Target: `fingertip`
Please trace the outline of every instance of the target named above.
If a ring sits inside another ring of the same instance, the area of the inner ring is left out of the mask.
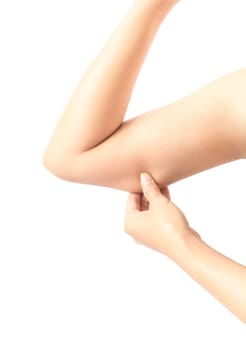
[[[142,187],[146,187],[144,186],[148,185],[153,182],[153,180],[151,176],[146,172],[142,172],[140,175],[140,179],[141,181]]]
[[[140,179],[143,192],[147,200],[150,200],[153,195],[155,195],[160,194],[160,189],[158,184],[154,178],[150,174],[146,172],[142,172],[140,176]]]

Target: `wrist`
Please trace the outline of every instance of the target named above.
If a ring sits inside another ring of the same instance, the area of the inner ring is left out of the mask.
[[[183,264],[191,258],[194,251],[195,250],[201,246],[205,244],[202,240],[199,234],[194,230],[191,228],[181,234],[179,234],[179,240],[178,244],[176,244],[171,255],[171,259],[176,263],[182,267]]]

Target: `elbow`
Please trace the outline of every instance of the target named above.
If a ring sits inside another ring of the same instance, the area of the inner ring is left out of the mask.
[[[55,160],[53,159],[49,156],[45,154],[42,157],[42,163],[44,166],[46,170],[47,170],[54,175],[58,177],[60,177],[60,175],[58,171],[57,171],[58,169],[57,162],[53,161]]]
[[[42,158],[42,162],[45,168],[52,174],[58,178],[62,179],[63,180],[71,181],[70,178],[68,171],[69,168],[68,165],[67,161],[59,159],[59,160],[53,156],[47,155],[45,152]]]
[[[90,181],[86,181],[87,178],[85,169],[88,168],[88,163],[87,165],[84,161],[80,161],[80,166],[78,170],[78,156],[76,155],[74,156],[70,154],[63,154],[55,152],[51,154],[52,153],[46,151],[42,157],[42,162],[45,168],[52,174],[56,177],[63,180],[76,183],[85,184],[91,183]]]
[[[242,314],[238,315],[235,314],[235,315],[242,323],[246,325],[246,314],[240,315]]]
[[[65,156],[61,157],[61,155],[60,155],[56,157],[54,155],[50,156],[52,155],[45,153],[42,158],[42,162],[44,166],[51,174],[60,179],[65,181],[83,184],[90,183],[85,181],[84,171],[80,171],[78,177],[78,171],[76,171],[76,162],[72,156]]]

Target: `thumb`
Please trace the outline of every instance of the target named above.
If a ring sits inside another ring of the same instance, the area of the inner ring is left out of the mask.
[[[145,173],[141,173],[140,180],[141,180],[141,184],[145,197],[149,202],[150,203],[154,201],[155,199],[160,197],[161,196],[162,196],[161,192],[158,186],[155,181],[150,174],[143,172]]]

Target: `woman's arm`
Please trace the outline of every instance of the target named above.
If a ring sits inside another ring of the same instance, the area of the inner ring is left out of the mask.
[[[162,7],[154,0],[144,1],[139,2],[135,2],[87,70],[70,98],[62,115],[53,133],[52,137],[44,155],[44,159],[53,160],[58,159],[62,162],[64,158],[83,153],[99,144],[119,128],[124,117],[135,82],[146,55],[157,32],[163,20],[170,10],[170,1],[164,0]],[[172,1],[173,4],[177,1]]]
[[[182,252],[178,255],[176,255],[175,262],[197,282],[233,313],[243,322],[246,324],[246,267],[234,261],[215,250],[197,237],[191,236]]]
[[[48,170],[60,178],[70,181],[111,187],[132,192],[140,191],[139,174],[142,170],[148,170],[153,174],[161,187],[211,167],[243,157],[245,150],[245,125],[238,113],[244,99],[241,92],[246,80],[246,71],[242,70],[216,80],[183,99],[158,109],[145,113],[125,122],[122,122],[136,78],[149,48],[160,25],[176,1],[154,0],[143,0],[135,3],[87,71],[72,95],[54,131],[43,157],[43,161]],[[237,96],[237,105],[233,100],[233,96]],[[240,92],[237,85],[240,80]]]
[[[128,198],[124,223],[124,230],[137,242],[161,253],[165,255],[171,259],[219,301],[232,312],[241,320],[246,324],[246,267],[234,261],[218,252],[209,246],[204,242],[196,231],[191,228],[185,216],[179,208],[171,201],[170,194],[166,187],[161,192],[154,179],[150,177],[151,181],[147,183],[141,179],[142,193],[130,193]]]

